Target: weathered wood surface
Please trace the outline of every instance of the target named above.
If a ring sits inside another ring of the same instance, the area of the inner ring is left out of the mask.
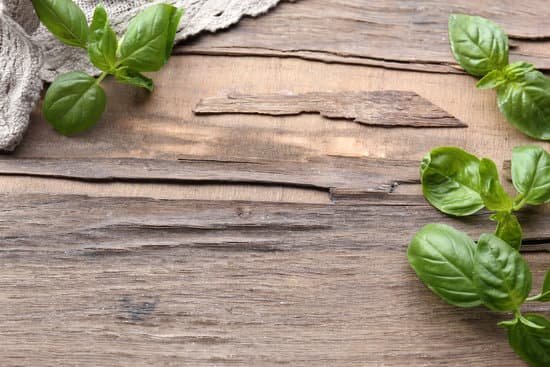
[[[462,13],[485,16],[502,25],[513,40],[511,59],[528,61],[543,69],[550,69],[550,10],[545,0],[533,0],[524,2],[491,0],[475,1],[468,0],[452,1],[424,0],[417,1],[401,0],[347,0],[343,1],[327,0],[302,0],[295,3],[283,3],[273,12],[257,20],[245,20],[230,32],[214,36],[203,36],[197,44],[181,46],[177,52],[199,54],[214,55],[295,57],[326,62],[378,66],[398,69],[450,73],[462,72],[450,54],[447,33],[447,20],[450,13]]]
[[[393,127],[403,126],[414,127],[467,127],[467,125],[457,119],[414,92],[404,91],[372,91],[370,92],[346,92],[332,93],[322,92],[299,94],[288,93],[283,94],[250,95],[234,94],[223,97],[209,97],[201,100],[193,111],[197,114],[218,114],[229,113],[260,114],[276,116],[297,115],[303,113],[319,113],[324,117],[331,119],[345,119],[366,125]]]
[[[494,324],[503,318],[479,308],[465,311],[443,304],[418,281],[406,262],[405,249],[412,234],[425,223],[439,221],[451,224],[474,236],[494,229],[485,212],[463,220],[443,216],[428,205],[419,193],[417,165],[424,154],[437,145],[455,145],[495,160],[500,167],[514,145],[534,143],[505,122],[496,107],[494,91],[476,91],[474,78],[459,74],[407,72],[374,67],[312,62],[297,58],[202,56],[184,54],[172,58],[164,70],[152,76],[157,87],[152,94],[106,81],[108,104],[104,119],[90,132],[71,138],[60,137],[36,112],[24,142],[13,155],[0,158],[0,254],[2,274],[0,281],[0,358],[2,366],[312,366],[523,366],[508,346],[504,331]],[[314,113],[291,116],[241,115],[194,115],[192,110],[202,98],[219,95],[364,91],[411,90],[469,125],[464,129],[390,129],[326,119]],[[341,31],[340,23],[378,2],[365,2],[350,10],[349,3],[302,0],[255,20],[264,26],[258,31],[249,20],[223,34],[198,38],[190,48],[228,42],[228,38],[267,39],[277,33],[290,44],[305,31],[270,28],[271,17],[286,17],[297,25],[303,17],[316,18],[319,4],[324,8],[323,21],[309,31]],[[461,2],[456,6],[506,14],[496,20],[526,36],[547,32],[544,6],[536,7],[537,2]],[[534,271],[536,289],[550,264],[548,207],[522,211],[520,219],[526,231],[525,254]],[[368,19],[379,33],[367,42],[360,33],[311,39],[310,45],[323,49],[326,40],[342,39],[329,47],[356,48],[401,47],[376,25],[381,13]],[[545,56],[544,41],[515,41],[519,53]],[[448,52],[443,41],[418,43],[416,47]],[[431,11],[423,1],[418,16],[449,6],[444,2],[434,3]],[[533,304],[530,309],[548,313],[548,304]],[[401,27],[419,27],[405,16]],[[415,2],[401,2],[404,15]],[[438,22],[425,28],[440,33]],[[339,20],[333,11],[343,11]],[[235,48],[237,56],[247,53]]]
[[[409,239],[423,224],[434,221],[452,224],[476,237],[481,231],[491,231],[493,226],[485,213],[462,221],[439,214],[417,195],[361,191],[334,196],[328,204],[177,200],[114,197],[104,198],[73,195],[2,195],[3,210],[0,214],[3,274],[0,284],[0,306],[4,311],[0,316],[3,337],[2,360],[9,362],[23,361],[25,365],[161,365],[165,366],[314,364],[355,365],[402,365],[404,361],[421,366],[461,365],[478,366],[516,366],[520,365],[506,345],[505,333],[494,325],[500,318],[482,309],[462,310],[445,305],[419,283],[403,256]],[[169,181],[182,172],[204,176],[204,167],[187,162],[175,162],[169,171],[164,161],[143,163],[160,181],[163,171]],[[528,240],[549,240],[549,217],[528,211],[522,215]],[[408,181],[407,169],[394,170],[394,164],[377,162],[362,174],[385,175],[383,182]],[[540,247],[527,255],[539,283],[549,259]],[[63,177],[81,180],[81,166],[73,162],[60,169],[48,164],[41,174],[64,171]],[[103,167],[95,178],[103,178],[112,165],[96,161],[94,167]],[[36,174],[33,161],[17,174]],[[530,310],[545,311],[544,305],[533,305]],[[329,169],[325,173],[329,182],[334,172]],[[227,172],[229,181],[236,173]],[[213,170],[218,181],[220,170]],[[11,171],[3,167],[3,175]]]

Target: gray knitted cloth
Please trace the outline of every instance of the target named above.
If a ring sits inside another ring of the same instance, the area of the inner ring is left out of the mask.
[[[29,116],[39,97],[44,81],[51,82],[57,75],[69,71],[80,70],[95,74],[99,73],[87,60],[87,56],[83,50],[63,45],[40,24],[33,10],[30,0],[0,0],[0,150],[12,151],[20,141],[29,123]],[[112,25],[117,32],[121,33],[130,19],[143,8],[159,2],[170,3],[185,9],[185,13],[176,37],[176,42],[204,31],[214,32],[227,27],[239,21],[242,16],[255,16],[266,12],[277,4],[280,0],[166,0],[162,1],[140,0],[103,0],[111,19]],[[89,20],[99,0],[75,0],[83,8]]]

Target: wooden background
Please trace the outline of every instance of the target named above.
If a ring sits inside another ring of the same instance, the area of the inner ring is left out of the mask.
[[[101,123],[90,132],[70,139],[57,135],[36,110],[28,134],[15,153],[0,158],[0,187],[3,209],[0,213],[0,366],[480,366],[513,367],[523,365],[508,347],[505,332],[494,324],[505,317],[482,309],[462,310],[444,304],[418,281],[404,257],[409,239],[425,222],[448,222],[474,236],[494,230],[486,212],[461,221],[441,215],[424,201],[419,191],[418,162],[434,146],[455,145],[503,164],[516,144],[535,143],[511,127],[497,111],[494,91],[476,91],[474,78],[464,75],[453,61],[448,48],[446,21],[449,12],[476,13],[500,22],[512,36],[512,60],[530,60],[542,69],[550,68],[550,9],[544,0],[457,1],[357,0],[286,0],[271,13],[256,19],[246,19],[226,32],[199,37],[177,47],[167,67],[153,76],[157,89],[151,94],[107,80],[108,109]],[[261,99],[267,94],[327,93],[333,96],[379,90],[413,91],[466,127],[415,128],[370,126],[343,119],[329,119],[315,113],[281,116],[250,114],[197,115],[192,112],[203,98],[245,95]],[[526,209],[521,215],[526,237],[524,249],[539,288],[545,270],[550,266],[550,221],[547,208]],[[528,310],[550,313],[545,304],[532,304]]]

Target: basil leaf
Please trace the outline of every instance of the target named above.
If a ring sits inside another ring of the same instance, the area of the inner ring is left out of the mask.
[[[153,81],[149,78],[138,72],[125,68],[116,70],[115,76],[116,80],[123,83],[147,89],[147,90],[152,91],[154,87]]]
[[[509,81],[514,81],[519,79],[525,76],[529,72],[535,69],[534,65],[529,63],[520,61],[521,62],[515,62],[506,66],[503,70],[502,73],[505,79]]]
[[[537,300],[544,302],[550,302],[550,270],[548,270],[545,277],[542,289],[542,294],[541,292],[542,297],[541,297]]]
[[[532,276],[528,265],[518,251],[513,248],[508,244],[494,235],[484,234],[479,239],[475,253],[474,264],[473,280],[481,300],[488,308],[497,311],[516,311],[526,299],[531,289],[532,281]]]
[[[508,212],[499,212],[490,217],[492,218],[490,219],[498,221],[497,226],[495,233],[495,235],[507,243],[518,251],[521,245],[523,233],[521,226],[516,216]]]
[[[46,28],[59,39],[67,45],[86,48],[88,33],[88,26],[86,18],[82,10],[71,0],[32,0],[33,6],[37,15]]]
[[[548,270],[545,276],[545,278],[543,284],[541,293],[535,296],[529,298],[528,300],[533,301],[546,302],[550,302],[550,270]]]
[[[476,87],[479,89],[488,89],[495,88],[507,82],[504,73],[500,70],[493,70],[487,74],[480,80],[477,82]]]
[[[483,158],[479,164],[480,188],[480,194],[486,207],[490,210],[497,211],[510,211],[513,206],[513,200],[506,192],[500,182],[497,169],[495,164],[491,159]]]
[[[441,211],[448,214],[458,216],[464,216],[472,214],[480,210],[484,205],[483,201],[480,195],[479,160],[474,156],[458,148],[452,147],[441,147],[433,150],[425,156],[421,164],[421,178],[423,193],[428,202]]]
[[[64,135],[68,135],[84,131],[96,124],[100,118],[105,108],[105,94],[102,88],[98,85],[93,77],[81,72],[71,72],[59,76],[52,84],[47,91],[45,96],[43,109],[45,117],[54,127],[57,131]]]
[[[482,304],[473,281],[473,272],[474,243],[467,235],[449,226],[441,224],[428,224],[415,234],[408,248],[407,254],[409,262],[416,273],[426,286],[450,304],[462,307],[473,307]]]
[[[173,47],[175,35],[180,20],[184,11],[168,4],[159,4],[149,7],[140,13],[129,22],[127,30],[119,46],[119,52],[120,64],[138,72],[157,71],[166,63],[171,53]]]
[[[469,74],[479,77],[483,76],[495,69],[500,69],[508,65],[508,37],[501,27],[495,23],[487,19],[481,17],[458,14],[454,14],[449,17],[448,27],[451,49],[455,59]]]
[[[104,7],[100,4],[95,8],[90,28],[89,42],[87,48],[91,62],[98,68],[104,71],[111,71],[115,68],[117,44],[117,38],[115,33],[109,23],[108,16]]]
[[[513,185],[520,194],[519,201],[516,205],[517,209],[524,204],[537,205],[550,202],[550,154],[538,146],[529,145],[514,148],[512,155],[512,177]]]
[[[550,80],[544,76],[541,72],[534,70],[519,76],[514,80],[502,85],[497,88],[497,99],[499,108],[509,122],[519,130],[525,134],[531,137],[544,140],[550,140]]]
[[[523,317],[538,326],[537,328],[531,327],[522,322],[519,322],[508,328],[508,333],[509,343],[517,354],[525,361],[534,367],[546,367],[550,366],[550,321],[542,316],[534,314],[527,314]]]

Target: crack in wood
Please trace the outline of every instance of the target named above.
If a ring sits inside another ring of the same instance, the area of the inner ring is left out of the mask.
[[[342,119],[351,120],[360,124],[367,125],[390,127],[468,127],[464,123],[416,93],[409,91],[400,91],[384,90],[382,91],[343,92],[314,92],[299,94],[260,94],[256,95],[232,94],[222,97],[210,97],[201,100],[194,109],[195,114],[259,114],[275,116],[281,116],[296,115],[304,113],[318,113],[329,119]]]
[[[19,256],[20,252],[34,251],[39,243],[45,256],[59,256],[59,250],[69,256],[114,254],[121,257],[140,251],[206,249],[232,251],[295,251],[302,248],[364,250],[380,247],[402,249],[421,226],[431,222],[449,223],[477,238],[481,232],[492,232],[494,225],[485,211],[464,219],[451,218],[440,213],[425,201],[419,189],[418,162],[351,158],[325,157],[302,162],[281,162],[259,161],[227,164],[214,159],[175,161],[131,159],[0,159],[0,175],[21,175],[62,177],[80,180],[131,180],[137,182],[158,180],[175,182],[234,181],[273,183],[324,188],[330,191],[332,202],[315,204],[204,200],[157,200],[148,198],[98,197],[67,195],[0,195],[3,205],[0,215],[0,256]],[[518,214],[525,230],[526,250],[546,251],[550,240],[550,216],[540,214],[545,208],[529,208]],[[415,191],[406,186],[416,186]]]
[[[202,36],[193,42],[176,47],[176,53],[209,55],[290,57],[334,63],[365,65],[404,70],[412,70],[441,73],[463,73],[450,53],[447,32],[447,18],[450,13],[460,13],[481,15],[502,25],[514,42],[515,47],[511,48],[511,58],[525,60],[544,70],[550,68],[550,56],[548,45],[550,34],[544,27],[532,26],[538,24],[543,24],[550,15],[545,0],[536,0],[525,3],[510,3],[497,5],[492,1],[473,2],[466,0],[447,2],[428,0],[411,1],[403,0],[375,0],[367,2],[360,0],[351,0],[344,2],[328,0],[310,0],[287,4],[282,4],[272,12],[253,21],[244,20],[230,32]]]

